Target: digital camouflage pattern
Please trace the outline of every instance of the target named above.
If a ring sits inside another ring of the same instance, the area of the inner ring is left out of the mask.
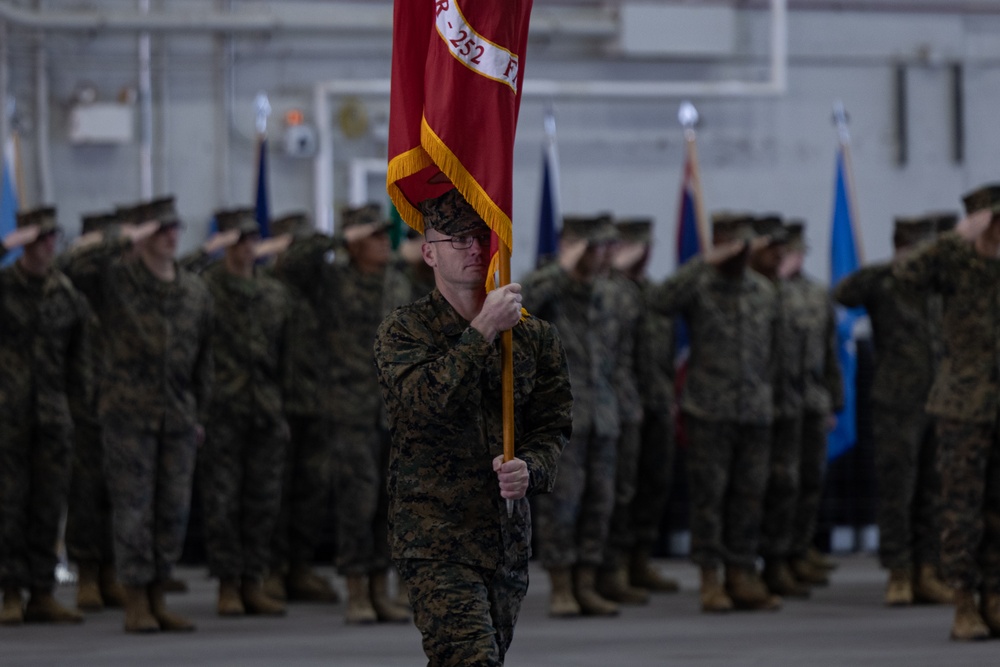
[[[492,460],[503,452],[500,357],[499,340],[489,345],[436,290],[428,296],[393,312],[380,326],[375,344],[375,361],[392,437],[388,479],[390,547],[393,559],[426,559],[455,562],[487,569],[525,564],[530,554],[531,524],[527,498],[515,501],[513,517],[508,518],[504,499],[500,495]],[[556,479],[556,465],[571,432],[572,399],[563,348],[551,325],[530,316],[513,328],[515,433],[516,456],[526,462],[530,475],[529,496],[551,491]]]
[[[740,567],[755,567],[760,541],[764,494],[768,478],[771,437],[770,425],[761,426],[705,420],[690,414],[685,422],[689,441],[687,460],[691,511],[691,560],[702,568],[725,564]]]
[[[848,307],[865,307],[871,320],[876,354],[874,377],[871,389],[872,414],[875,439],[875,463],[879,492],[878,516],[880,561],[885,568],[908,568],[916,564],[937,564],[940,526],[940,484],[935,464],[936,450],[933,421],[927,417],[924,409],[942,351],[940,334],[942,307],[940,295],[901,281],[894,276],[892,263],[882,263],[861,269],[843,279],[834,289],[834,299]]]
[[[105,367],[99,388],[99,416],[102,424],[105,470],[112,504],[116,562],[119,579],[124,585],[141,586],[170,576],[171,568],[180,555],[187,526],[196,452],[195,428],[208,402],[213,374],[210,336],[212,325],[212,297],[200,278],[178,267],[174,282],[159,281],[139,259],[126,256],[132,241],[122,238],[80,248],[70,253],[63,264],[68,276],[87,296],[101,321]]]
[[[552,493],[537,500],[540,557],[546,568],[571,566],[577,564],[598,566],[604,561],[614,503],[617,460],[617,443],[621,433],[621,417],[615,384],[619,357],[617,348],[622,338],[621,323],[615,315],[615,292],[607,281],[599,279],[589,283],[573,279],[558,264],[553,263],[531,273],[522,280],[523,304],[528,311],[554,325],[565,348],[573,396],[571,440],[560,461],[560,473]]]
[[[946,582],[957,589],[995,594],[1000,593],[1000,458],[997,454],[995,425],[940,417],[937,422],[939,446],[939,464],[943,494],[943,505],[941,543],[941,569]]]
[[[938,565],[940,561],[940,537],[942,508],[940,478],[937,468],[937,440],[933,421],[922,408],[904,409],[874,404],[872,414],[875,443],[875,469],[879,492],[878,514],[880,563],[887,568],[907,568],[922,564]]]
[[[871,402],[903,410],[923,410],[942,351],[941,334],[941,302],[940,295],[899,280],[894,276],[892,263],[883,263],[862,268],[846,277],[835,287],[834,298],[843,305],[851,308],[864,307],[870,317],[876,351],[874,377],[871,389]]]
[[[802,414],[792,418],[780,417],[773,422],[768,479],[765,493],[762,525],[761,552],[764,557],[781,560],[789,557],[793,539],[794,523],[799,501],[802,443]]]
[[[775,408],[775,418],[798,419],[805,407],[806,382],[807,341],[812,324],[811,319],[813,314],[804,293],[797,285],[787,280],[780,280],[773,284],[776,288],[778,315],[778,322],[775,334],[775,384],[774,388]]]
[[[211,574],[223,579],[264,576],[270,564],[269,543],[279,514],[284,461],[289,433],[283,410],[288,319],[286,290],[279,282],[257,270],[251,279],[231,274],[220,261],[204,272],[204,279],[215,302],[211,340],[215,376],[209,405],[205,411],[206,440],[199,452],[198,466],[204,512],[204,534]]]
[[[805,342],[805,411],[825,416],[842,410],[844,405],[843,380],[839,363],[835,313],[830,295],[826,287],[800,273],[786,281],[789,286],[797,288],[801,295],[801,303],[805,309],[800,320],[804,328]]]
[[[806,410],[802,420],[802,442],[799,478],[799,497],[794,519],[790,554],[794,558],[804,557],[813,545],[817,524],[827,465],[828,428],[827,421],[829,414]]]
[[[7,587],[32,587],[48,591],[53,588],[61,516],[66,502],[72,458],[73,423],[70,408],[71,401],[87,402],[92,381],[86,321],[89,316],[87,304],[62,273],[54,270],[40,279],[28,274],[16,263],[0,271],[0,390],[0,585]]]
[[[71,280],[86,296],[100,319],[105,346],[106,367],[99,385],[99,413],[102,421],[112,420],[152,432],[162,429],[173,433],[193,429],[198,419],[198,408],[206,406],[212,382],[212,358],[208,339],[212,322],[212,299],[203,282],[191,273],[178,268],[176,281],[169,283],[159,281],[139,260],[124,258],[124,253],[132,244],[124,238],[77,249],[67,258],[65,269]],[[162,363],[150,363],[154,359],[163,359]]]
[[[1000,328],[1000,260],[981,257],[974,250],[971,243],[965,242],[956,233],[948,233],[935,242],[917,250],[894,268],[896,277],[922,290],[940,293],[944,301],[941,329],[944,346],[943,356],[928,397],[927,409],[930,414],[954,420],[995,424],[1000,403],[1000,378],[996,370],[1000,361],[1000,338],[996,333]]]
[[[688,325],[692,342],[686,382],[680,405],[682,411],[701,419],[767,426],[774,418],[775,349],[778,308],[774,286],[765,278],[748,269],[737,278],[729,278],[697,258],[688,262],[650,294],[650,306],[662,314],[678,314],[684,317]]]
[[[437,667],[463,667],[470,665],[498,667],[504,663],[505,655],[511,643],[521,604],[528,588],[528,570],[525,562],[488,569],[434,560],[403,560],[396,563],[402,581],[406,584],[416,626],[421,631],[424,650],[430,665]]]

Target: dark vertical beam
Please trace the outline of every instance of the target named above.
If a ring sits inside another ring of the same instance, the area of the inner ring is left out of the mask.
[[[953,161],[957,164],[962,164],[965,159],[965,130],[964,107],[964,66],[960,61],[950,65],[951,78],[952,134],[953,149],[952,153]]]
[[[899,166],[906,166],[908,159],[907,92],[907,69],[905,64],[899,62],[895,67],[894,79],[895,87],[895,108],[896,148],[896,161]]]

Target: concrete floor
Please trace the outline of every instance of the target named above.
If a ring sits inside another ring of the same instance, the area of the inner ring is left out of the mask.
[[[554,620],[546,616],[547,582],[544,572],[533,565],[532,582],[508,657],[507,665],[585,667],[589,666],[794,667],[952,667],[1000,665],[1000,640],[963,645],[948,641],[951,608],[923,606],[891,610],[881,605],[884,576],[871,556],[842,556],[830,587],[817,590],[809,601],[790,601],[777,613],[735,613],[719,617],[697,612],[696,571],[685,561],[664,561],[661,568],[682,581],[682,593],[655,597],[649,606],[628,608],[616,619]],[[425,663],[417,631],[410,625],[349,627],[342,622],[343,605],[294,604],[285,619],[221,619],[214,615],[215,585],[199,568],[177,572],[190,583],[190,593],[169,597],[173,607],[197,621],[198,631],[187,635],[130,636],[122,633],[122,611],[115,610],[89,615],[83,625],[58,627],[31,625],[16,628],[0,627],[0,665],[7,667],[102,666],[248,666],[411,666]],[[73,587],[62,587],[58,596],[66,601],[72,600]]]

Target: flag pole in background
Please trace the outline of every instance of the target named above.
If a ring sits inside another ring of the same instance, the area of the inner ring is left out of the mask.
[[[541,267],[553,258],[557,251],[557,229],[561,220],[559,162],[556,138],[556,120],[552,106],[547,106],[544,121],[545,137],[542,152],[542,181],[536,252],[536,268]]]
[[[270,236],[269,229],[270,216],[269,205],[267,168],[267,123],[271,108],[267,95],[263,92],[259,92],[255,98],[257,143],[257,164],[255,212],[260,231],[261,238],[266,238]]]
[[[850,137],[848,127],[848,116],[842,102],[838,101],[834,104],[833,119],[838,137],[831,232],[830,281],[831,289],[843,278],[861,267],[861,255],[854,202],[850,157]],[[828,460],[833,460],[852,448],[857,443],[857,419],[856,396],[857,353],[855,328],[864,320],[864,309],[850,309],[836,305],[838,355],[843,377],[845,399],[843,411],[837,414],[837,424],[828,437]]]

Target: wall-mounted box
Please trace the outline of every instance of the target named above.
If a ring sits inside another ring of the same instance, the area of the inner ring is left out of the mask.
[[[643,2],[625,2],[619,8],[620,28],[617,44],[617,51],[625,56],[648,57],[695,57],[718,58],[731,56],[734,50],[736,31],[736,9],[723,6],[691,6],[665,5]]]
[[[134,106],[129,104],[95,102],[90,104],[74,106],[70,111],[68,132],[71,143],[94,143],[113,144],[128,143],[134,141]]]

